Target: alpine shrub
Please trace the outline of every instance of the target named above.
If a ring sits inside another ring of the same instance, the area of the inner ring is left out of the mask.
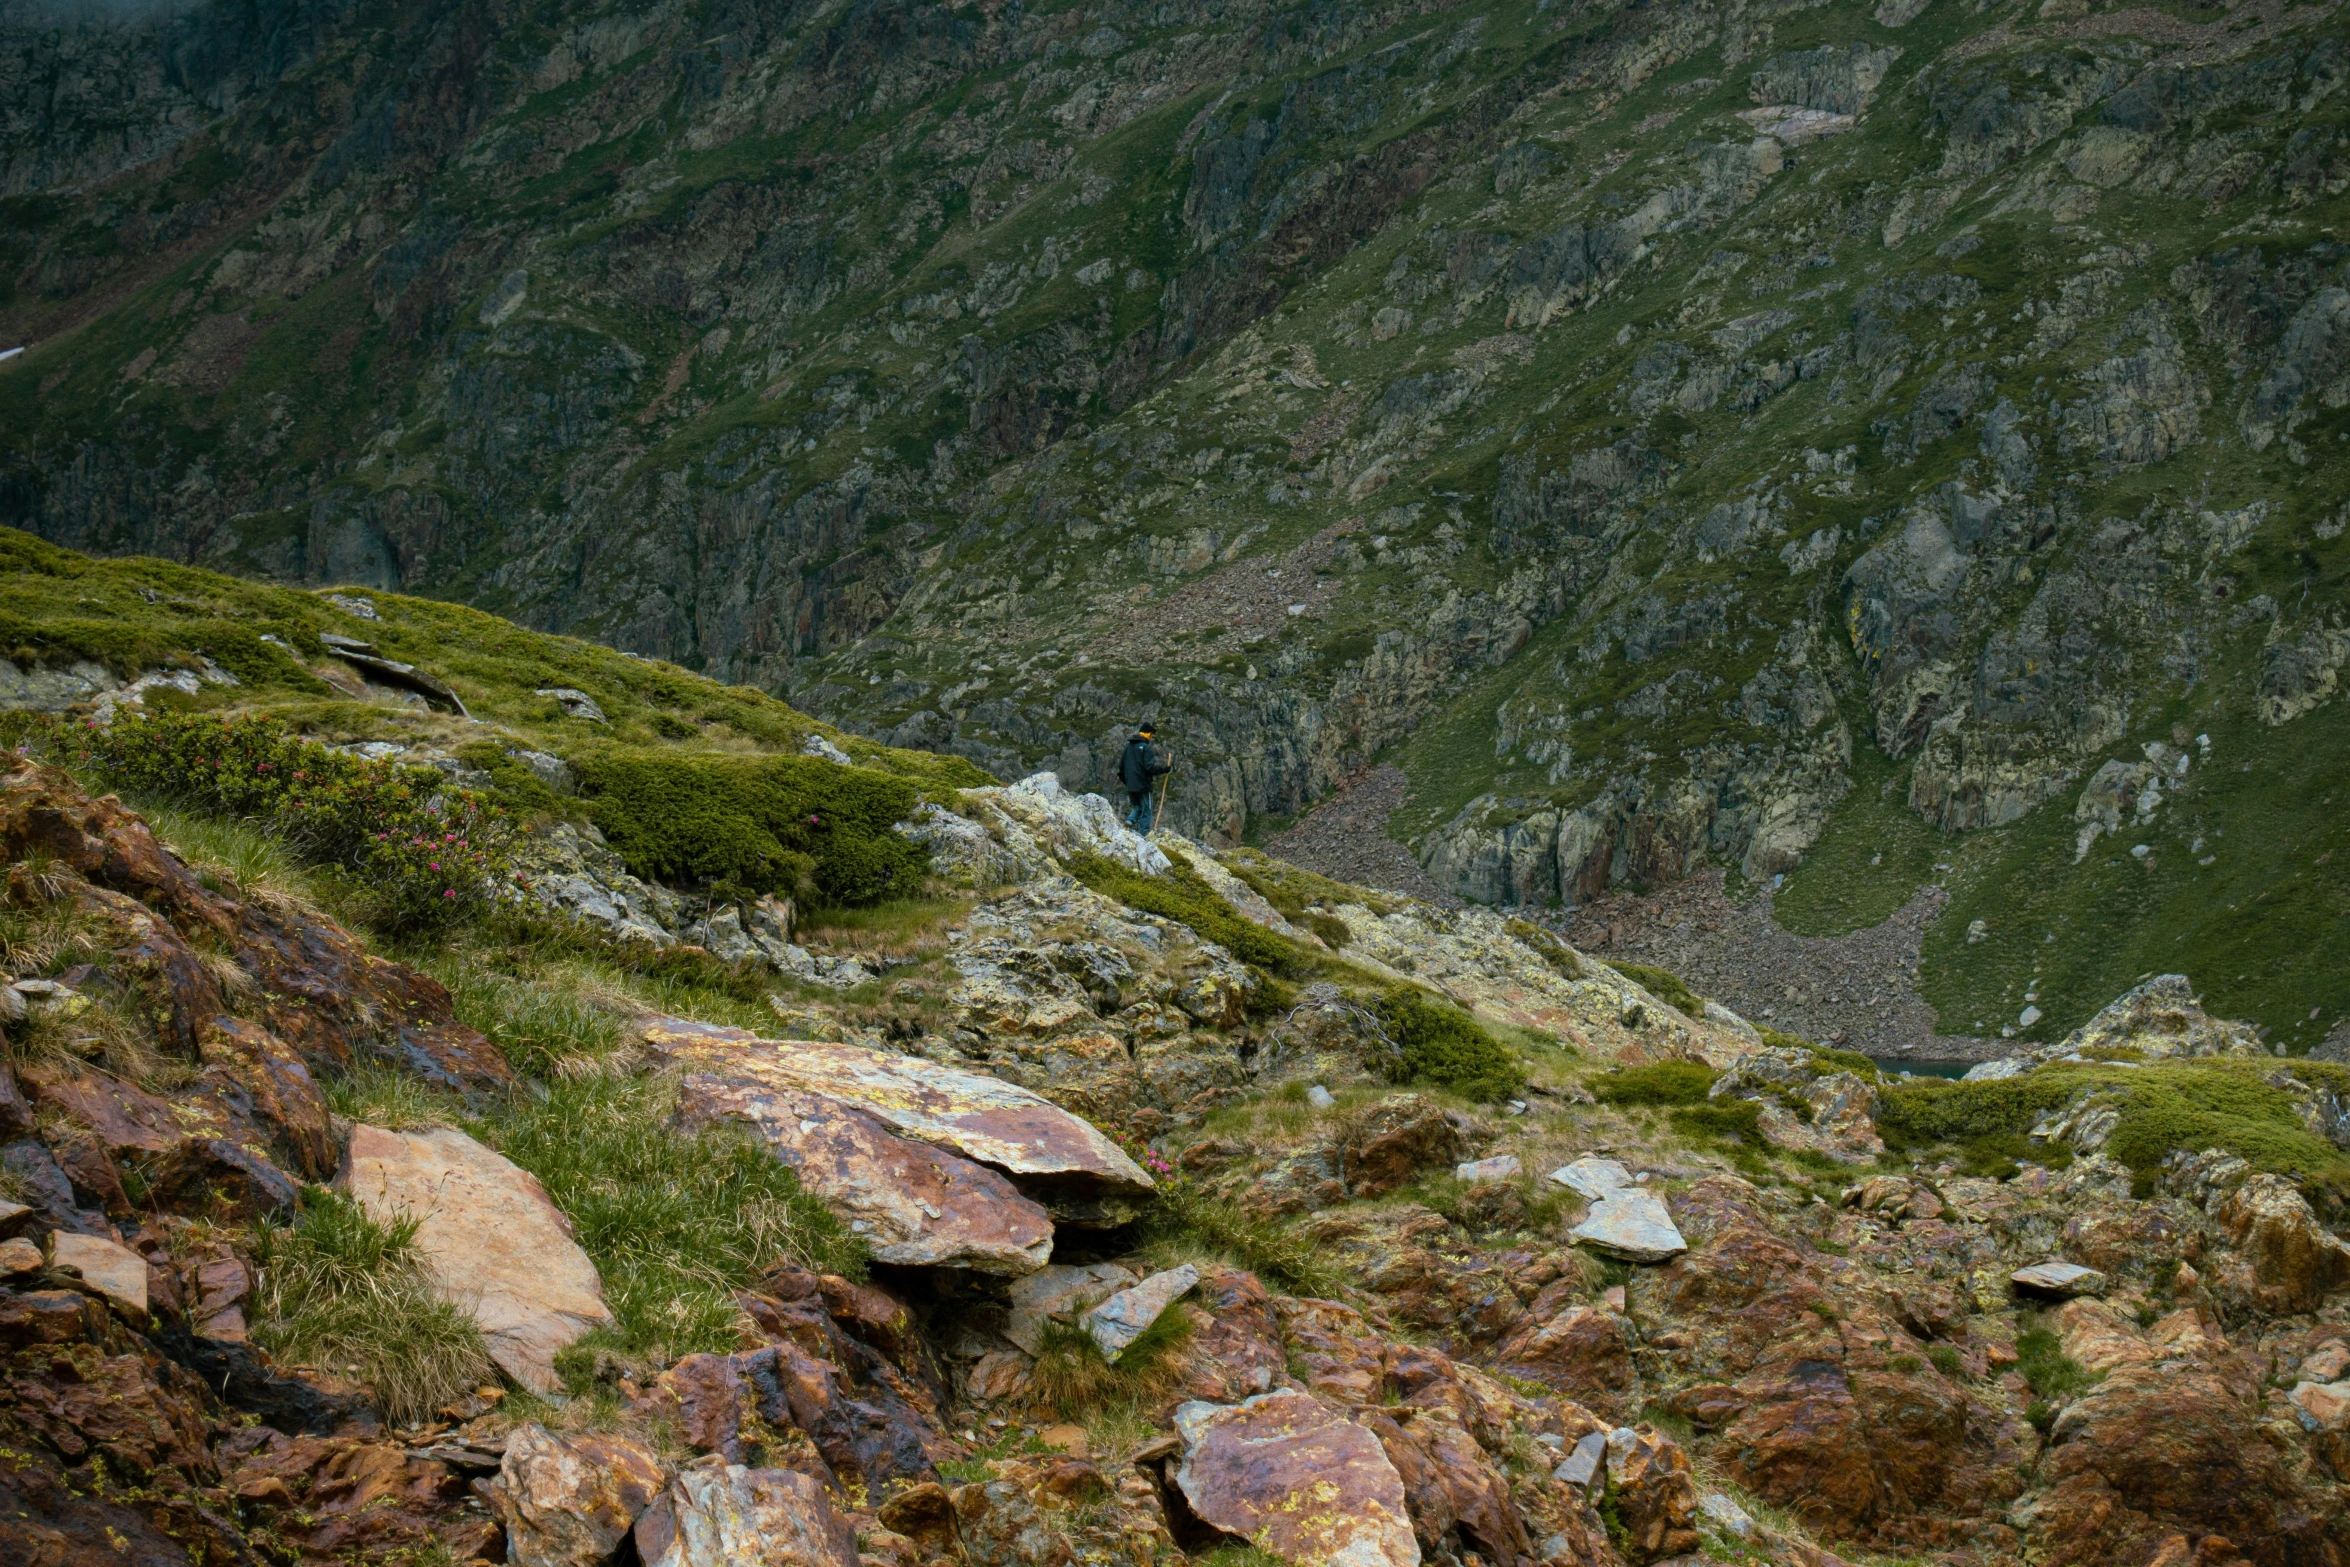
[[[664,756],[611,750],[572,758],[588,798],[588,814],[633,873],[649,880],[728,886],[752,893],[776,893],[807,903],[855,906],[918,894],[928,867],[926,851],[894,830],[917,806],[917,789],[902,778],[811,757]]]
[[[439,772],[347,755],[293,734],[281,721],[266,717],[152,713],[118,714],[110,725],[89,724],[68,732],[61,744],[111,783],[181,800],[198,809],[250,820],[287,842],[306,858],[346,869],[366,888],[380,922],[393,929],[416,930],[447,925],[486,909],[511,871],[508,825],[502,813],[448,782]]]
[[[1525,1085],[1524,1069],[1516,1057],[1463,1010],[1438,1002],[1417,988],[1395,987],[1371,1003],[1371,1009],[1402,1049],[1397,1074],[1402,1081],[1431,1083],[1479,1100],[1500,1100],[1519,1092]]]

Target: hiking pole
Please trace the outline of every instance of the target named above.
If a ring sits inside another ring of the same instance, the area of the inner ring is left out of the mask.
[[[1172,768],[1172,761],[1170,756],[1168,766],[1168,772],[1161,775],[1158,790],[1158,797],[1154,806],[1150,830],[1145,837],[1153,837],[1162,819],[1165,799]]]

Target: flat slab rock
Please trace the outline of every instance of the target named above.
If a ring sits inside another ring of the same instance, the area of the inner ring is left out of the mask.
[[[61,1269],[73,1269],[88,1286],[136,1320],[144,1321],[148,1313],[148,1264],[144,1258],[108,1238],[60,1231],[52,1235],[51,1265]]]
[[[1594,1203],[1583,1221],[1570,1232],[1570,1237],[1603,1252],[1635,1263],[1661,1263],[1689,1249],[1661,1197],[1645,1188],[1629,1186],[1614,1191]]]
[[[680,1057],[696,1065],[679,1082],[678,1119],[689,1128],[726,1124],[745,1125],[811,1191],[842,1215],[882,1262],[903,1266],[952,1267],[1010,1276],[1033,1274],[1050,1262],[1054,1233],[1050,1215],[1001,1174],[969,1159],[896,1134],[874,1114],[832,1096],[810,1091],[768,1051],[740,1050],[708,1057],[698,1050]]]
[[[1586,1155],[1548,1174],[1547,1179],[1590,1201],[1596,1202],[1616,1191],[1629,1188],[1635,1184],[1631,1173],[1616,1160]]]
[[[571,1226],[536,1178],[462,1132],[446,1128],[401,1133],[359,1124],[354,1128],[342,1183],[368,1214],[380,1222],[409,1214],[419,1219],[416,1241],[438,1293],[473,1312],[493,1360],[518,1383],[536,1393],[557,1391],[554,1355],[594,1328],[612,1321],[594,1265],[573,1238]]]
[[[1018,1085],[909,1056],[845,1044],[772,1040],[678,1019],[658,1019],[644,1026],[644,1040],[653,1053],[693,1069],[720,1074],[745,1059],[758,1059],[763,1080],[827,1094],[869,1112],[898,1133],[1000,1169],[1016,1177],[1055,1177],[1105,1192],[1138,1195],[1154,1190],[1154,1180],[1093,1125]]]
[[[1403,1482],[1372,1431],[1344,1420],[1303,1391],[1280,1389],[1231,1406],[1192,1402],[1179,1406],[1173,1417],[1184,1451],[1174,1480],[1195,1513],[1213,1528],[1243,1538],[1296,1567],[1416,1567],[1421,1557],[1408,1512]]]
[[[2049,1261],[2018,1269],[2010,1275],[2011,1283],[2020,1288],[2039,1293],[2069,1297],[2104,1293],[2108,1283],[2107,1275],[2098,1270],[2060,1261]]]
[[[1521,1161],[1516,1154],[1503,1154],[1481,1160],[1462,1162],[1456,1166],[1455,1174],[1457,1179],[1470,1182],[1484,1182],[1511,1179],[1521,1174]]]

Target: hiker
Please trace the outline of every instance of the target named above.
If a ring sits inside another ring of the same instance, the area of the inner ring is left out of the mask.
[[[1170,771],[1170,766],[1154,744],[1154,726],[1146,724],[1139,727],[1133,738],[1126,744],[1119,763],[1120,782],[1130,797],[1130,809],[1125,824],[1146,836],[1153,828],[1155,816],[1154,790],[1158,779]]]

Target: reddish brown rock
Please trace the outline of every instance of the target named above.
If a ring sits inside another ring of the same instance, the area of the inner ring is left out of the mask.
[[[2260,1428],[2250,1389],[2207,1366],[2171,1361],[2118,1366],[2066,1408],[2055,1424],[2043,1466],[2044,1489],[2028,1503],[2025,1525],[2035,1561],[2049,1567],[2095,1567],[2158,1560],[2174,1538],[2185,1538],[2200,1553],[2166,1558],[2181,1563],[2223,1562],[2238,1554],[2260,1567],[2298,1567],[2341,1560],[2340,1547],[2329,1535],[2325,1510],[2280,1449]]]
[[[413,969],[372,956],[347,931],[304,907],[262,896],[241,901],[211,892],[156,840],[144,821],[111,796],[93,800],[64,772],[12,756],[0,762],[0,857],[16,863],[36,848],[81,881],[63,893],[97,930],[107,955],[97,964],[115,984],[156,997],[160,1040],[169,1053],[197,1062],[207,1028],[232,1010],[281,1040],[312,1069],[346,1070],[368,1052],[389,1051],[411,1070],[442,1086],[468,1094],[511,1086],[514,1074],[481,1034],[455,1021],[446,989]],[[236,1006],[197,946],[226,951],[250,984],[239,981]]]
[[[1426,1553],[1477,1550],[1489,1561],[1511,1563],[1534,1554],[1505,1475],[1451,1412],[1405,1405],[1392,1410],[1369,1409],[1357,1413],[1356,1420],[1379,1437],[1382,1448],[1402,1479],[1416,1536]]]
[[[1081,1563],[1115,1564],[1119,1567],[1179,1566],[1185,1559],[1171,1536],[1153,1484],[1132,1470],[1116,1481],[1082,1457],[1055,1457],[1004,1464],[995,1478],[958,1487],[950,1494],[953,1543],[968,1567],[1075,1567]],[[904,1509],[918,1524],[925,1521],[933,1505],[926,1497],[920,1512]]]
[[[791,1470],[747,1468],[712,1457],[687,1466],[637,1522],[632,1536],[642,1567],[858,1567],[855,1530],[832,1506],[820,1482]]]
[[[763,1040],[678,1019],[659,1019],[645,1025],[644,1038],[656,1055],[700,1072],[731,1076],[746,1065],[764,1086],[798,1088],[856,1106],[900,1134],[1041,1184],[1040,1189],[1068,1188],[1103,1195],[1143,1195],[1153,1188],[1152,1178],[1092,1124],[1016,1084],[909,1056],[844,1044]]]
[[[1566,1305],[1545,1321],[1529,1320],[1496,1349],[1496,1362],[1510,1373],[1549,1385],[1588,1407],[1617,1418],[1627,1413],[1636,1382],[1628,1324],[1620,1314],[1584,1304]]]
[[[608,1559],[667,1483],[668,1474],[651,1451],[628,1439],[610,1436],[555,1436],[533,1421],[508,1432],[499,1475],[491,1489],[491,1505],[506,1534],[507,1560],[515,1567],[594,1567]]]
[[[1695,1527],[1697,1499],[1689,1458],[1673,1441],[1644,1426],[1614,1430],[1608,1438],[1608,1494],[1623,1524],[1626,1552],[1638,1563],[1694,1551],[1699,1543]]]
[[[953,1266],[1015,1276],[1035,1272],[1050,1261],[1053,1227],[1047,1211],[994,1169],[895,1133],[866,1110],[806,1089],[778,1069],[774,1052],[753,1051],[708,1059],[714,1070],[690,1070],[679,1085],[679,1120],[687,1128],[726,1124],[745,1126],[813,1192],[847,1217],[882,1261],[904,1266]]]
[[[1185,1404],[1174,1414],[1185,1452],[1174,1480],[1194,1514],[1216,1530],[1248,1540],[1297,1567],[1418,1567],[1420,1557],[1401,1477],[1373,1431],[1340,1419],[1308,1394],[1279,1389],[1233,1406]]]
[[[224,1478],[235,1497],[268,1515],[270,1528],[309,1557],[359,1559],[441,1551],[461,1561],[485,1553],[500,1536],[499,1527],[463,1479],[445,1463],[412,1455],[395,1444],[345,1437],[285,1437],[265,1431],[263,1441]]]
[[[1234,1403],[1290,1380],[1279,1323],[1266,1290],[1254,1275],[1225,1265],[1205,1264],[1195,1295],[1195,1326],[1179,1391],[1181,1397],[1216,1403]]]
[[[2257,1309],[2276,1314],[2314,1310],[2330,1292],[2350,1283],[2350,1247],[2320,1225],[2294,1183],[2273,1174],[2254,1174],[2222,1204],[2215,1217],[2236,1250],[2235,1260],[2248,1276],[2240,1290]]]
[[[1466,1118],[1415,1096],[1380,1103],[1348,1136],[1342,1150],[1342,1172],[1349,1194],[1357,1198],[1380,1196],[1410,1181],[1419,1170],[1456,1163],[1471,1151]]]

